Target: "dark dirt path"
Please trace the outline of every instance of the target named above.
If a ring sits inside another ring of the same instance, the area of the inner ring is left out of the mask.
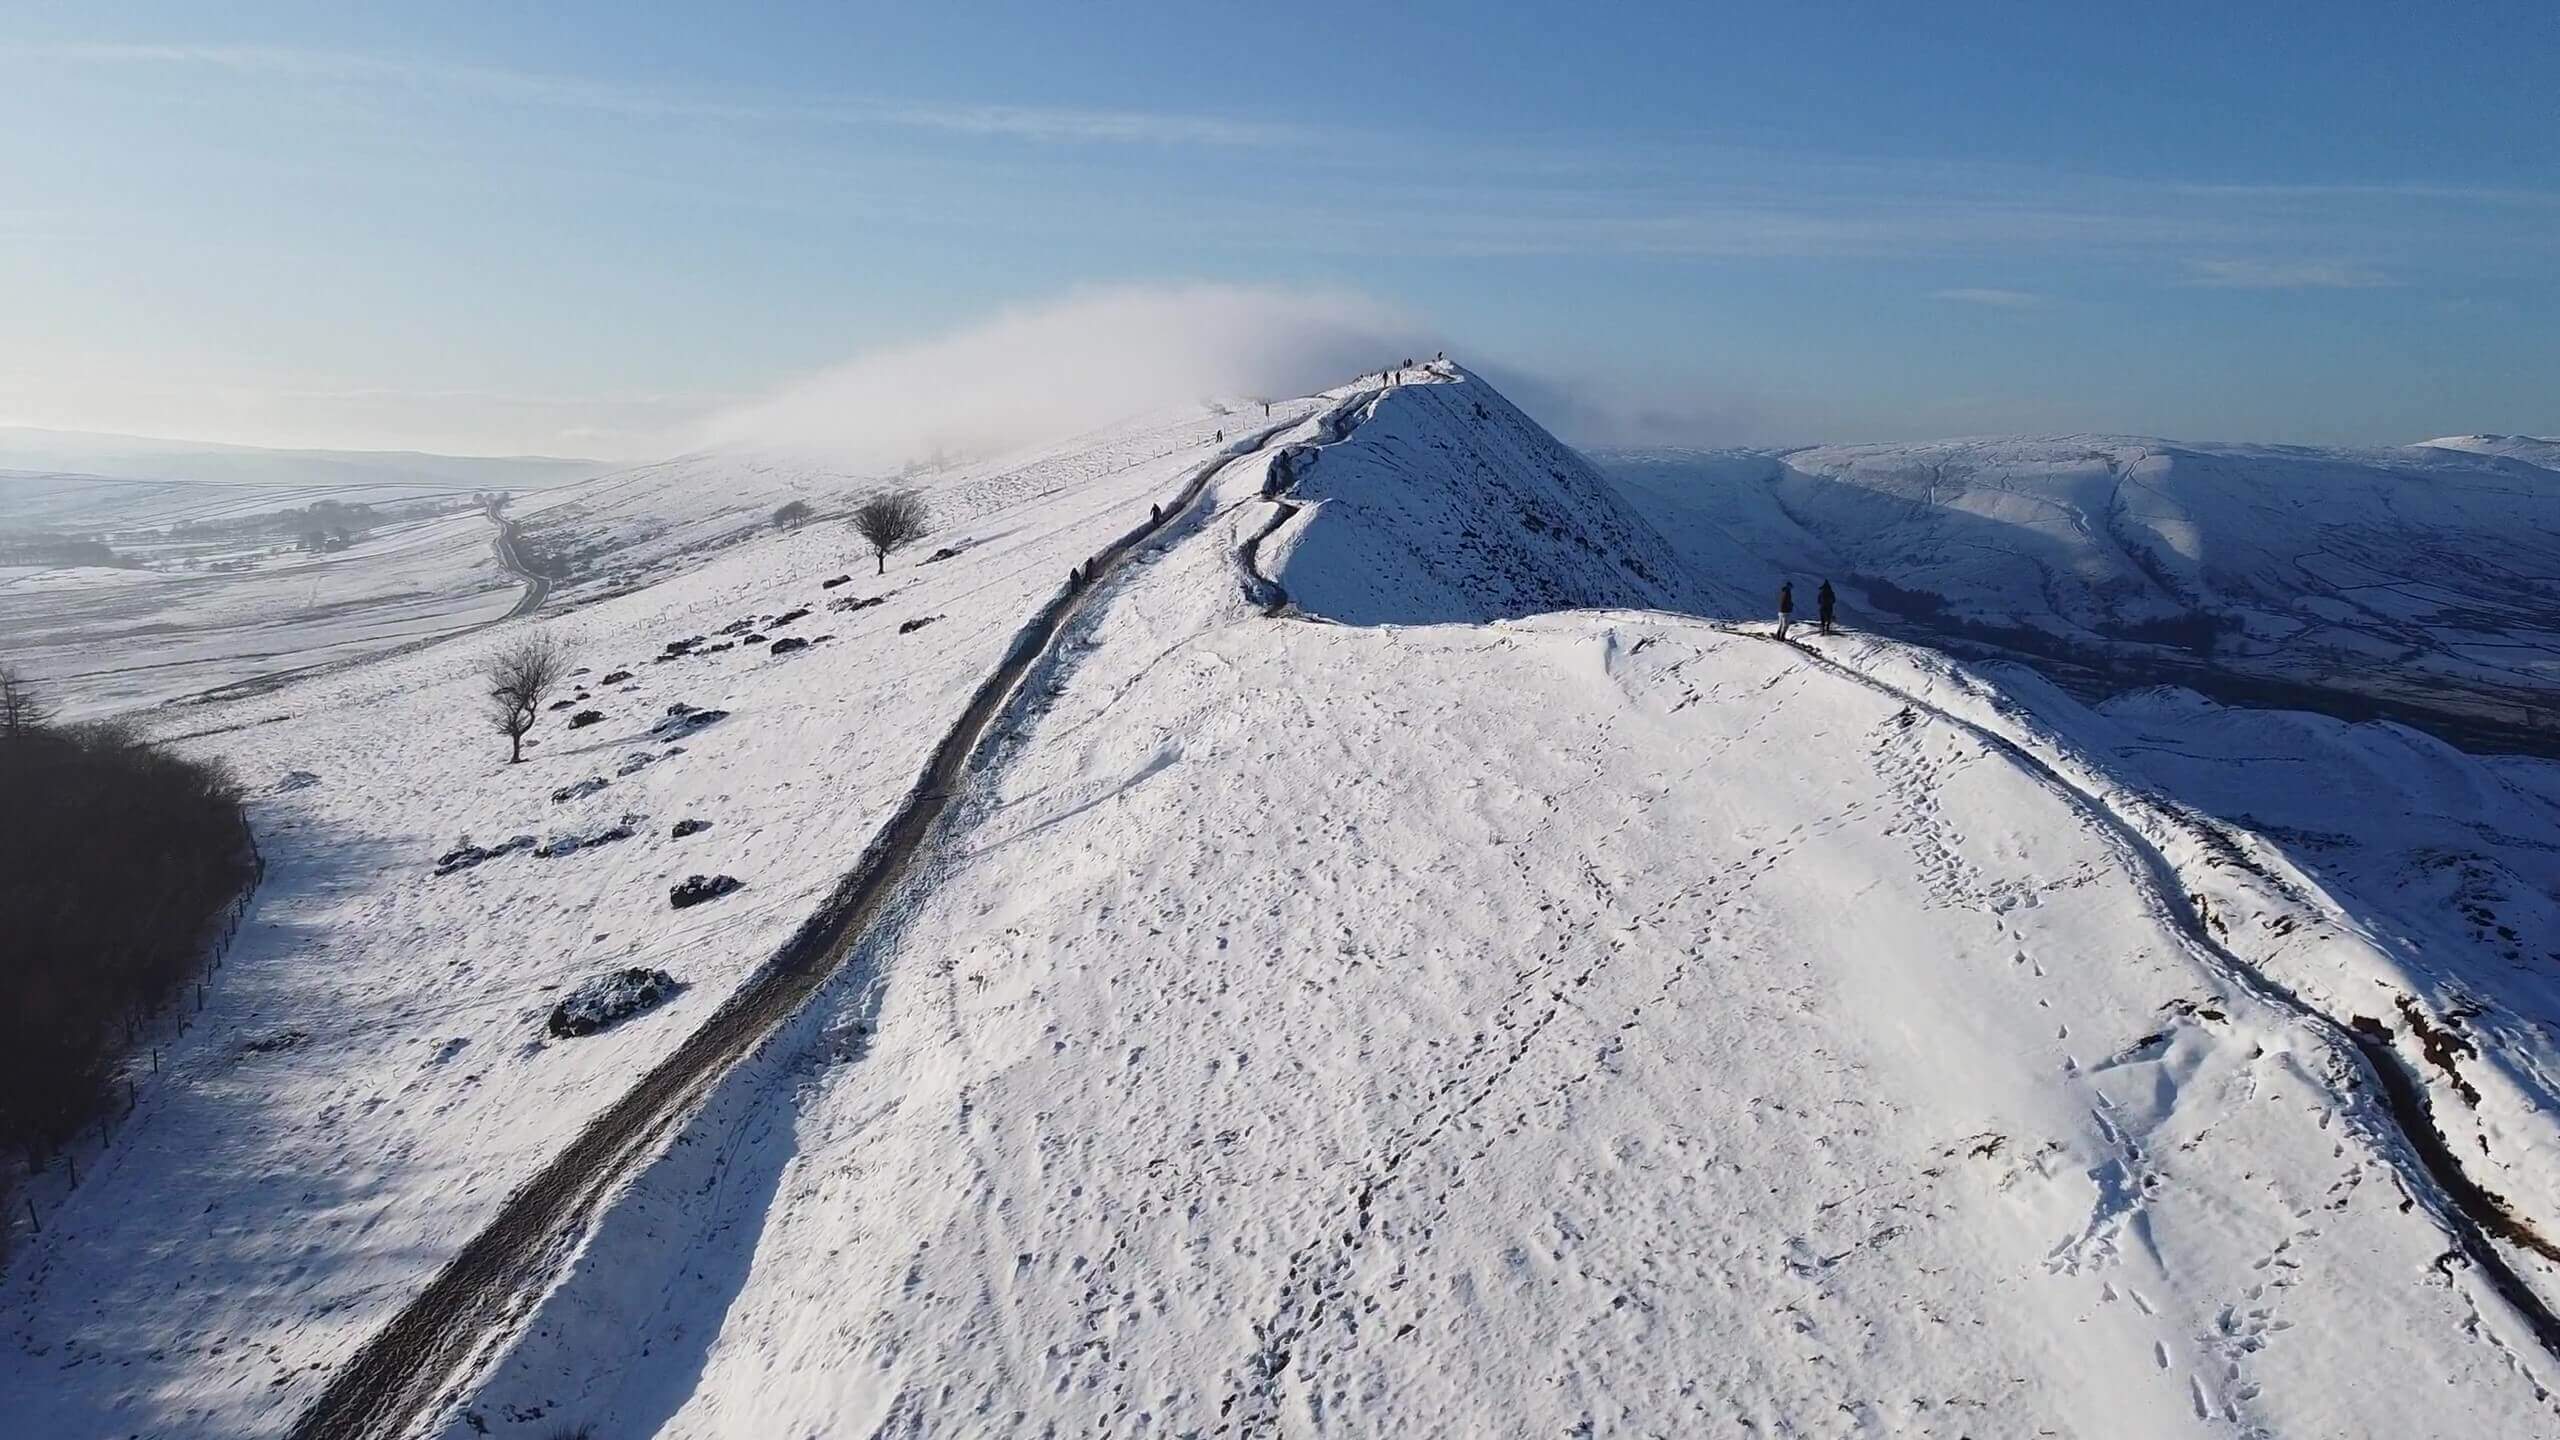
[[[608,1195],[640,1166],[722,1075],[750,1054],[843,966],[892,891],[910,873],[922,843],[1017,684],[1106,577],[1190,511],[1214,476],[1299,421],[1271,425],[1197,469],[1171,504],[1102,551],[1026,625],[933,752],[920,777],[836,888],[777,955],[678,1047],[597,1117],[506,1202],[423,1289],[340,1368],[289,1432],[297,1440],[404,1435],[426,1418],[508,1337],[574,1254],[576,1242]]]

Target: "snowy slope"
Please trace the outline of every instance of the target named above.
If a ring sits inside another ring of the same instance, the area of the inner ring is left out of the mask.
[[[2554,723],[2533,709],[2560,681],[2560,473],[2510,458],[2425,446],[2369,451],[2187,444],[2126,437],[2076,436],[1817,448],[1765,455],[1642,453],[1603,457],[1629,497],[1678,542],[1735,545],[1791,572],[1801,585],[1832,577],[1851,611],[1920,634],[2192,683],[2299,688],[2298,700],[2329,694],[2526,743]]]
[[[2560,470],[2560,438],[2513,435],[2475,434],[2439,438],[2419,443],[2426,447],[2513,458],[2548,469]]]
[[[604,721],[574,731],[548,712],[518,768],[480,718],[482,645],[462,640],[311,678],[242,700],[161,714],[189,751],[227,759],[248,787],[269,874],[198,1024],[164,1048],[164,1069],[102,1148],[84,1141],[76,1190],[56,1170],[28,1187],[45,1220],[39,1236],[16,1214],[0,1390],[22,1434],[277,1434],[337,1364],[406,1300],[521,1180],[766,961],[852,863],[969,694],[1065,575],[1216,455],[1217,415],[1197,414],[1094,437],[1050,470],[955,474],[927,486],[935,529],[879,580],[842,524],[765,533],[667,582],[540,623],[574,647],[583,699]],[[562,991],[603,971],[633,965],[667,969],[685,988],[664,1007],[595,1036],[555,1041],[543,1019]],[[628,822],[631,835],[544,857],[527,848],[442,876],[436,861],[465,842],[593,840]],[[669,886],[693,873],[736,875],[745,888],[699,909],[670,910]],[[729,713],[689,735],[660,729],[675,704]],[[699,654],[660,662],[667,643],[699,636]],[[816,642],[780,656],[745,635]],[[922,564],[932,550],[966,542],[956,559]],[[681,819],[708,820],[704,832],[673,838]]]
[[[1695,587],[1666,542],[1621,502],[1591,465],[1499,395],[1451,365],[1404,373],[1433,382],[1402,385],[1343,418],[1356,429],[1353,463],[1336,463],[1329,448],[1308,448],[1283,470],[1297,513],[1262,543],[1262,567],[1306,608],[1356,624],[1487,619],[1549,610],[1614,604],[1689,607]]]
[[[1859,1433],[2160,1435],[2547,1434],[2555,1363],[2489,1281],[2369,1084],[2352,1042],[2200,926],[2180,886],[2235,892],[2124,816],[2069,742],[2007,725],[1922,653],[1844,643],[1830,661],[1678,614],[1602,610],[1484,623],[1346,624],[1319,596],[1390,616],[1515,605],[1519,571],[1483,564],[1484,595],[1423,566],[1400,595],[1383,558],[1470,504],[1472,464],[1416,465],[1510,444],[1456,374],[1355,404],[1290,436],[1294,488],[1262,498],[1279,447],[1220,476],[1210,519],[1122,580],[1028,687],[1020,719],[932,842],[938,861],[852,973],[727,1085],[614,1204],[516,1346],[447,1415],[444,1435],[1108,1434]],[[1253,565],[1303,612],[1273,616]],[[1581,509],[1567,481],[1535,504]]]
[[[1238,435],[1262,423],[1259,408],[1213,402],[1137,418],[1095,433],[894,476],[850,470],[824,457],[743,445],[618,471],[522,498],[509,512],[521,525],[528,548],[557,567],[569,603],[651,582],[766,532],[779,506],[803,502],[822,518],[840,518],[869,493],[891,485],[949,496],[944,518],[962,531],[981,517],[999,515],[1034,495],[1080,485],[1131,463],[1126,436],[1156,433],[1165,452],[1192,444],[1193,421],[1208,417],[1211,436],[1222,427]]]

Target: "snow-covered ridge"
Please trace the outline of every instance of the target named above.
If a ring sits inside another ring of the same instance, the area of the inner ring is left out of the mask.
[[[1301,448],[1284,467],[1283,481],[1297,513],[1259,544],[1257,563],[1305,611],[1349,623],[1423,623],[1485,620],[1561,609],[1618,606],[1695,607],[1698,585],[1667,542],[1581,457],[1469,372],[1445,363],[1404,372],[1341,416],[1341,439]]]

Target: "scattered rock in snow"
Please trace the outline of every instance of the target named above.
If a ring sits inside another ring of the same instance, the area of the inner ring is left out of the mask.
[[[629,776],[665,757],[661,755],[643,751],[630,753],[618,765],[615,773],[617,778]]]
[[[581,850],[632,837],[637,833],[636,827],[645,817],[627,813],[614,825],[590,833],[558,835],[538,846],[533,853],[538,858],[560,858]]]
[[[671,656],[684,654],[703,641],[706,637],[698,635],[667,642],[664,648],[664,655]]]
[[[631,679],[633,672],[626,670],[616,670],[605,675],[600,682],[606,684],[617,684]]]
[[[756,622],[750,618],[734,621],[720,629],[717,633],[724,635],[738,635],[754,630]]]
[[[434,874],[442,876],[471,868],[485,861],[535,846],[536,841],[533,835],[517,835],[495,847],[484,848],[472,844],[466,835],[457,848],[438,857]]]
[[[676,821],[671,830],[671,838],[681,839],[711,829],[711,821],[689,817]]]
[[[594,710],[584,710],[573,714],[568,721],[568,728],[581,728],[601,722],[605,717],[602,712]]]
[[[551,792],[551,801],[555,804],[563,804],[598,792],[609,784],[609,780],[599,776],[593,776]]]
[[[665,740],[692,734],[726,717],[730,712],[718,709],[697,709],[684,702],[675,702],[669,706],[667,716],[652,727],[652,734]]]
[[[830,609],[849,612],[862,610],[885,603],[889,596],[885,595],[879,597],[867,598],[852,596],[840,597],[828,603]]]
[[[566,698],[551,703],[547,708],[551,711],[558,711],[569,707],[577,703],[577,698]]]
[[[665,971],[633,967],[590,978],[576,986],[551,1010],[547,1024],[553,1037],[569,1038],[587,1035],[664,1003],[683,987]]]
[[[921,563],[929,564],[941,562],[959,556],[967,547],[962,545],[941,548],[924,558]]]
[[[294,1048],[310,1038],[307,1031],[288,1028],[253,1037],[243,1043],[242,1050],[247,1053],[265,1054],[276,1053]]]
[[[764,627],[769,630],[783,628],[795,623],[812,612],[808,607],[797,607],[774,617]]]
[[[759,633],[749,633],[740,637],[738,644],[760,644],[765,643],[767,637]]]
[[[897,633],[901,635],[911,634],[943,617],[936,615],[915,618],[901,623],[898,627]]]
[[[829,578],[821,582],[822,589],[832,589],[840,586],[849,583],[852,577],[848,574],[844,574]]]
[[[670,902],[673,907],[679,909],[691,907],[733,892],[741,887],[741,882],[729,875],[707,876],[696,874],[670,889]]]
[[[811,642],[807,638],[793,637],[787,637],[773,641],[769,652],[776,656],[807,648]]]
[[[733,643],[724,641],[716,644],[706,646],[694,653],[698,655],[707,655],[720,653],[733,648]]]
[[[272,785],[272,790],[278,792],[287,792],[311,787],[319,783],[320,778],[316,773],[298,769],[289,771]]]

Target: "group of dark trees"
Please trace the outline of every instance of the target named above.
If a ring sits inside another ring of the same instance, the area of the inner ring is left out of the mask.
[[[176,755],[112,724],[61,726],[50,723],[43,700],[21,677],[0,666],[0,893],[0,1140],[41,1158],[98,1111],[131,1026],[175,995],[198,970],[217,923],[253,878],[256,863],[234,782],[221,766]]]

